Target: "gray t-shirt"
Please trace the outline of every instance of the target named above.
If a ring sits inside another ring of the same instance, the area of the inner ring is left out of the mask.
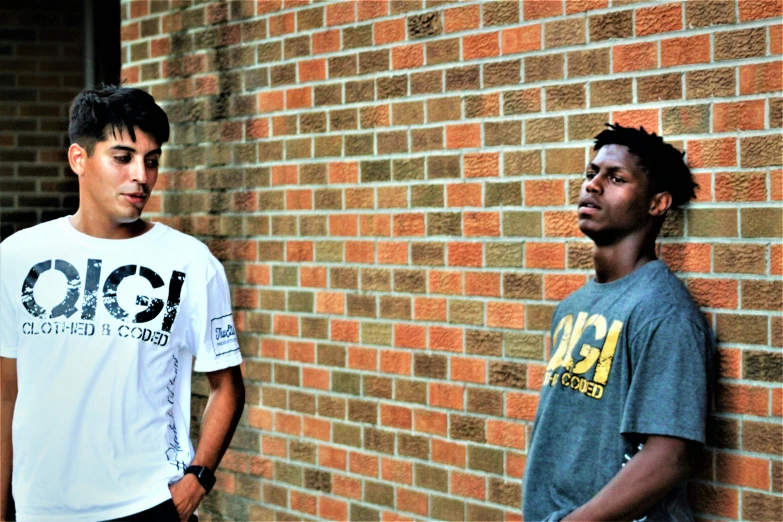
[[[635,454],[648,435],[672,436],[704,443],[710,379],[715,349],[710,328],[684,286],[663,262],[656,260],[645,265],[622,279],[604,284],[590,282],[560,303],[555,312],[552,324],[552,356],[547,368],[530,444],[524,481],[523,514],[526,522],[559,519],[588,501],[616,475],[626,461]],[[692,520],[683,482],[647,514],[647,520]]]

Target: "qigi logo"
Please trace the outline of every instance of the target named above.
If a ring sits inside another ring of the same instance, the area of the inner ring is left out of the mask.
[[[165,312],[161,329],[166,332],[170,332],[178,311],[185,273],[173,271],[168,284],[168,295],[165,302],[159,298],[137,295],[134,304],[147,307],[132,316],[118,302],[118,287],[128,277],[137,275],[145,279],[154,290],[166,285],[160,275],[148,267],[136,265],[126,265],[116,268],[107,275],[101,287],[102,259],[88,259],[84,283],[77,268],[63,259],[41,261],[33,266],[28,273],[22,286],[21,299],[24,308],[33,316],[40,319],[69,318],[77,312],[76,304],[83,295],[80,320],[89,321],[95,320],[98,297],[100,289],[103,306],[114,318],[127,323],[146,323],[158,317],[165,307]],[[35,296],[35,288],[39,281],[40,276],[51,270],[57,271],[66,277],[66,288],[61,301],[49,310],[37,302]]]

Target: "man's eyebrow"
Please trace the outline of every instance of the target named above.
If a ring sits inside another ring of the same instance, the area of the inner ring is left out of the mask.
[[[134,148],[122,145],[115,145],[108,150],[124,151],[134,153],[138,152]],[[148,152],[145,156],[146,157],[153,155],[158,155],[162,154],[161,148],[157,148]]]

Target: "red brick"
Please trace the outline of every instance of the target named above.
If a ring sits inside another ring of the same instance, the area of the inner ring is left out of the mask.
[[[317,498],[314,496],[294,490],[290,490],[290,499],[291,509],[295,511],[304,512],[312,516],[315,516],[317,512]]]
[[[279,111],[284,109],[284,91],[272,91],[270,92],[261,92],[258,96],[258,102],[257,104],[259,113]]]
[[[286,245],[286,260],[290,262],[296,262],[313,261],[313,254],[314,246],[312,241],[288,241]]]
[[[374,41],[376,45],[381,45],[404,40],[406,28],[405,19],[396,19],[392,20],[386,20],[373,23],[373,29]]]
[[[305,60],[298,63],[299,77],[299,82],[306,82],[322,80],[326,79],[326,60],[322,59],[315,59],[311,60]],[[308,107],[313,104],[310,100]]]
[[[770,484],[769,461],[764,459],[719,452],[717,456],[716,468],[718,481],[730,484],[754,488],[764,490],[769,490]]]
[[[269,27],[269,33],[272,37],[295,32],[295,14],[292,12],[291,12],[269,17],[268,23]]]
[[[343,292],[316,292],[316,313],[325,314],[336,314],[341,315],[345,313],[345,297]]]
[[[471,5],[448,9],[444,11],[444,32],[449,33],[469,30],[478,28],[481,20],[480,5]]]
[[[358,236],[358,215],[354,214],[334,214],[329,216],[329,236]]]
[[[492,327],[515,328],[524,328],[524,304],[501,302],[487,302],[487,326]]]
[[[359,165],[355,162],[334,162],[328,164],[328,169],[329,183],[333,183],[337,184],[342,183],[356,183],[358,180],[358,173]]]
[[[692,278],[687,281],[688,289],[699,306],[713,308],[719,308],[736,309],[738,305],[738,281],[734,279],[702,279]]]
[[[431,456],[432,462],[458,467],[464,468],[466,464],[467,449],[464,444],[441,440],[442,439],[432,438],[432,454]]]
[[[506,392],[506,416],[510,418],[533,421],[537,410],[539,398],[538,394],[526,393]]]
[[[544,235],[547,237],[584,237],[578,227],[576,211],[546,211],[544,214]]]
[[[492,32],[490,33],[467,35],[463,37],[462,47],[463,49],[463,60],[469,60],[492,57],[500,55],[499,38],[499,32]]]
[[[347,451],[343,449],[322,445],[318,446],[318,465],[320,466],[342,470],[346,470],[347,466]]]
[[[326,288],[326,269],[323,267],[300,267],[300,285],[303,287],[307,287]]]
[[[446,186],[447,196],[447,207],[478,207],[482,206],[482,183],[455,183]]]
[[[521,454],[515,453],[510,451],[506,453],[506,475],[512,478],[522,479],[526,465],[526,456]]]
[[[740,94],[753,94],[771,92],[783,90],[783,61],[758,64],[744,65],[740,67]]]
[[[532,390],[540,390],[542,386],[544,377],[546,372],[546,365],[529,363],[527,366],[526,387]]]
[[[320,54],[339,51],[340,49],[340,30],[329,30],[312,34],[312,48],[314,54]]]
[[[392,50],[392,68],[396,70],[420,67],[424,64],[424,48],[423,44],[414,44],[409,46],[395,47]]]
[[[256,5],[257,8],[256,11],[258,15],[262,15],[281,10],[282,6],[282,2],[279,0],[259,0]]]
[[[393,225],[393,235],[398,237],[401,236],[423,236],[425,232],[425,221],[424,214],[418,213],[413,214],[397,214],[392,217]]]
[[[465,212],[463,218],[463,232],[465,236],[500,236],[500,212]]]
[[[456,357],[452,357],[450,363],[451,372],[450,376],[450,380],[455,381],[460,381],[478,383],[486,383],[486,360],[482,359],[477,359]]]
[[[572,275],[548,274],[544,276],[544,293],[545,299],[557,300],[561,300],[580,288],[585,284],[586,280],[585,276],[581,275]]]
[[[719,139],[691,140],[687,141],[687,160],[691,168],[700,168],[722,166],[736,166],[736,138],[717,138]]]
[[[332,473],[332,489],[331,493],[338,496],[356,500],[360,500],[362,496],[362,481],[358,479],[335,473]],[[364,474],[364,470],[352,470],[352,472]],[[355,454],[351,453],[351,465],[353,469],[353,457]],[[377,477],[377,473],[372,475]]]
[[[393,373],[403,375],[411,375],[411,355],[409,352],[388,350],[380,352],[380,371],[383,373]]]
[[[764,99],[747,101],[723,103],[718,103],[714,104],[713,113],[713,126],[715,132],[726,132],[740,130],[760,130],[764,129],[765,107]]]
[[[524,424],[492,419],[487,420],[487,443],[492,445],[501,446],[523,450],[526,448],[526,428]]]
[[[770,275],[783,275],[783,245],[778,244],[770,246]]]
[[[537,0],[532,2],[523,2],[523,10],[524,20],[528,20],[558,16],[563,14],[563,6],[561,0]]]
[[[638,128],[643,127],[649,132],[653,132],[660,133],[658,109],[640,109],[638,110],[616,111],[612,112],[612,121],[620,124],[624,126],[630,126]]]
[[[331,324],[331,339],[335,341],[344,342],[358,342],[359,338],[359,323],[356,321],[332,319]]]
[[[736,202],[747,201],[766,201],[767,197],[766,182],[766,175],[762,172],[749,172],[737,172],[715,173],[715,197],[716,201]]]
[[[776,17],[780,17],[783,13],[783,1],[779,0],[767,0],[757,1],[744,1],[738,2],[739,10],[739,15],[740,21],[755,20]]]
[[[314,343],[308,342],[296,342],[292,341],[288,343],[288,360],[293,361],[309,363],[315,363],[315,347]]]
[[[769,31],[770,53],[774,55],[783,54],[783,25],[779,24],[769,26]]]
[[[383,480],[410,485],[412,484],[413,478],[413,463],[404,461],[383,457],[385,458],[381,458],[381,477]]]
[[[716,392],[716,400],[717,410],[723,412],[742,414],[747,414],[761,416],[767,416],[769,407],[769,390],[765,388],[723,382],[718,385]]]
[[[707,273],[711,271],[711,260],[712,250],[711,245],[699,243],[668,243],[662,245],[662,258],[673,271],[682,272],[696,272]]]
[[[278,432],[294,436],[300,436],[302,428],[302,420],[301,416],[288,414],[279,411],[275,413],[274,419],[275,421],[275,431]]]
[[[463,351],[463,328],[453,327],[431,326],[428,333],[429,337],[429,348],[432,350],[442,350],[459,353]]]
[[[669,67],[688,64],[703,63],[710,63],[710,35],[706,34],[690,37],[686,37],[669,39],[661,41],[661,67]]]
[[[305,437],[318,440],[329,441],[331,431],[330,427],[331,425],[330,421],[322,419],[309,417],[306,416],[303,418],[304,422],[304,427],[303,432]],[[328,375],[328,371],[322,371],[325,373]]]
[[[409,348],[426,348],[426,331],[425,326],[405,324],[394,324],[394,346]]]
[[[482,266],[482,259],[483,249],[481,243],[448,243],[448,266],[478,267]]]
[[[414,299],[414,319],[418,321],[446,321],[447,317],[447,306],[446,299],[426,297],[418,297]]]
[[[653,42],[646,42],[634,44],[617,45],[612,48],[613,58],[613,72],[624,72],[654,69],[657,67],[657,43]]]
[[[495,177],[499,176],[499,153],[474,153],[472,154],[465,154],[463,163],[464,169],[464,178],[489,177]],[[479,130],[481,125],[477,124]]]
[[[464,395],[465,387],[460,385],[456,385],[434,382],[429,382],[429,406],[459,410],[464,410]]]
[[[783,200],[783,170],[770,170],[770,200],[775,201],[779,201]]]
[[[335,499],[328,497],[321,496],[318,500],[319,506],[319,516],[326,519],[332,520],[343,521],[348,520],[348,503],[344,501]]]
[[[272,431],[273,427],[273,415],[271,411],[254,407],[248,407],[248,422],[251,427],[268,431]]]
[[[378,242],[378,264],[400,264],[404,265],[408,264],[408,251],[407,244],[403,242]]]
[[[446,148],[450,149],[467,148],[477,148],[481,146],[481,124],[475,123],[471,124],[446,125]]]
[[[399,429],[408,430],[412,429],[412,412],[410,408],[406,407],[387,404],[381,404],[380,409],[381,425]]]
[[[676,31],[682,29],[682,8],[680,3],[672,3],[648,8],[641,8],[637,10],[635,15],[636,23],[636,37],[665,32]]]
[[[462,294],[462,276],[460,272],[451,271],[431,270],[429,273],[429,293],[434,294],[445,294],[458,295]],[[460,257],[469,255],[465,252],[459,254],[455,254],[455,260]],[[479,250],[478,255],[479,267],[481,263],[481,251]],[[474,252],[471,257],[475,256]]]
[[[525,267],[530,268],[561,269],[565,269],[565,244],[561,243],[545,243],[525,242]]]
[[[352,23],[356,21],[356,2],[352,0],[348,0],[348,1],[331,4],[326,6],[326,24],[329,26],[340,25]]]
[[[266,455],[283,458],[287,458],[286,440],[281,438],[269,436],[263,436],[261,443],[261,454]]]
[[[457,495],[461,497],[467,497],[482,500],[486,500],[486,477],[481,475],[474,475],[452,470],[450,474],[450,481],[449,490],[452,495]]]
[[[546,179],[542,180],[524,180],[524,200],[526,206],[536,206],[559,205],[565,204],[565,184],[564,180],[555,179],[555,180]]]
[[[286,190],[286,210],[312,210],[312,190],[308,189],[301,189],[299,190]]]
[[[501,32],[501,40],[502,54],[505,55],[528,52],[541,49],[541,24],[533,24],[535,25],[506,29]]]
[[[348,366],[349,368],[373,371],[377,371],[378,367],[378,350],[370,348],[354,347],[348,347]]]
[[[275,315],[273,323],[273,332],[277,335],[298,336],[298,316],[291,316]]]
[[[500,297],[500,274],[495,272],[467,272],[465,275],[465,295],[483,296],[492,297]]]
[[[358,17],[359,21],[382,17],[389,14],[389,9],[388,2],[380,1],[382,2],[374,1],[360,1],[358,4]]]
[[[402,511],[414,513],[427,518],[429,511],[429,498],[427,494],[412,490],[408,490],[401,488],[397,488],[396,507]]]
[[[135,0],[130,3],[130,18],[137,18],[145,16],[149,14],[149,2],[142,0]]]
[[[446,436],[448,428],[448,415],[444,413],[430,410],[428,409],[419,409],[414,411],[414,423],[416,431],[435,435]]]

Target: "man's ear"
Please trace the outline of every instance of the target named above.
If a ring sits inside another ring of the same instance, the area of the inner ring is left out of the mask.
[[[664,216],[671,206],[672,202],[672,195],[668,192],[664,191],[656,194],[655,193],[650,202],[649,214],[654,217],[659,217]]]
[[[76,143],[70,145],[68,152],[68,159],[71,170],[78,176],[82,176],[85,171],[85,164],[88,158],[88,154],[85,148]]]

